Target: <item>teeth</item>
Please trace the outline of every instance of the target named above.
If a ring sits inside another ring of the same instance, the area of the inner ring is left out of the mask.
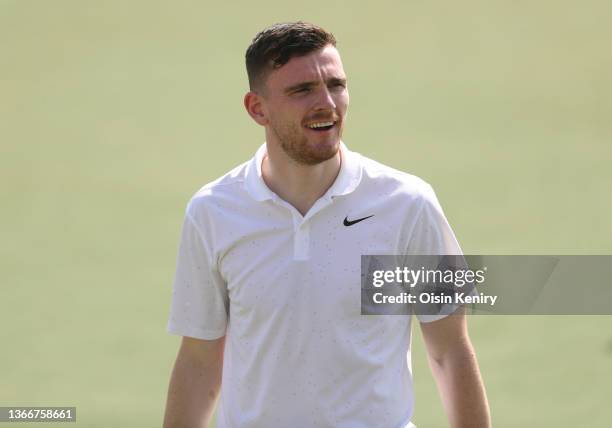
[[[328,122],[321,122],[308,125],[307,125],[308,127],[313,129],[315,128],[319,128],[324,127],[331,126],[335,123],[332,121]]]

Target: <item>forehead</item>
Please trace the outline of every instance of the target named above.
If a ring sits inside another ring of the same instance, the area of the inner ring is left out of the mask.
[[[346,78],[341,59],[339,53],[335,47],[329,45],[322,49],[303,56],[292,57],[289,62],[277,69],[272,70],[269,74],[266,82],[269,89],[281,89],[301,82],[314,81],[324,81],[330,78]]]

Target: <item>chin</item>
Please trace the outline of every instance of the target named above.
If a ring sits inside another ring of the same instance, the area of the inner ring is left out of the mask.
[[[297,163],[305,165],[316,165],[326,161],[332,158],[338,153],[340,146],[340,137],[335,138],[305,139],[299,142],[294,141],[290,143],[284,142],[281,141],[281,147],[287,156],[292,159]]]
[[[324,141],[315,143],[315,146],[323,150],[338,150],[340,145],[340,140],[338,139],[333,139],[335,140]]]
[[[318,145],[305,156],[311,161],[307,163],[312,165],[324,162],[334,157],[338,153],[340,146],[340,140],[316,144]]]

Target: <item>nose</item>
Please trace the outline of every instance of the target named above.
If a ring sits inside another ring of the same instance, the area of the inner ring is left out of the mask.
[[[327,86],[323,85],[321,90],[319,92],[316,105],[314,110],[336,110],[336,104],[333,97],[331,92]]]

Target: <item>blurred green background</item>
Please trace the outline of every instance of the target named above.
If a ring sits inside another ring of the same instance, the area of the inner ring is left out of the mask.
[[[349,78],[351,105],[344,141],[355,151],[424,178],[434,186],[466,254],[612,254],[612,29],[612,4],[608,1],[468,1],[278,2],[0,0],[0,285],[0,405],[77,405],[79,427],[160,427],[168,379],[180,339],[165,333],[180,225],[187,199],[202,185],[252,156],[264,134],[244,113],[241,99],[247,88],[243,53],[255,33],[273,22],[302,19],[320,24],[335,33]],[[486,383],[495,427],[609,427],[612,368],[612,316],[479,316],[470,318],[472,336]],[[415,422],[422,428],[447,426],[423,352],[420,335],[415,328],[413,361],[417,394]]]

